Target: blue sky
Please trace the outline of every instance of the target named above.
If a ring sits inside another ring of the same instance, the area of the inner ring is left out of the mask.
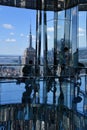
[[[79,15],[79,46],[82,47],[87,47],[86,42],[86,12],[82,11],[82,13],[80,10]]]
[[[4,6],[0,6],[0,54],[21,55],[23,55],[25,48],[28,47],[29,43],[28,39],[29,37],[30,25],[31,23],[32,33],[32,43],[34,48],[35,48],[35,44],[36,28],[36,11],[34,10],[25,9],[21,8],[12,7]],[[53,46],[53,20],[51,21],[49,21],[50,19],[54,19],[53,18],[53,13],[48,13],[49,15],[48,21],[48,26],[47,30],[49,34],[48,35],[48,48],[52,48]],[[42,46],[42,51],[43,49],[43,44]]]
[[[4,6],[0,6],[0,54],[4,54],[19,55],[23,55],[25,48],[29,46],[29,40],[28,42],[29,35],[30,23],[32,26],[32,39],[33,47],[35,47],[35,43],[36,27],[36,12],[35,10],[31,10],[27,9],[19,8]],[[79,29],[78,27],[79,35],[79,46],[82,47],[86,46],[86,13],[84,12],[80,12],[79,17]],[[53,34],[54,29],[53,28],[54,24],[52,18],[53,20],[53,13],[49,13],[48,11],[47,15],[49,15],[48,19],[46,20],[48,21],[47,23],[48,29],[47,27],[48,39],[48,47],[49,49],[53,48],[53,38],[54,32]],[[62,38],[64,34],[64,29],[63,31],[64,26],[64,22],[60,20],[57,22],[59,23],[58,27],[59,31],[59,37]],[[59,13],[61,19],[61,16],[64,14]],[[42,46],[42,51],[43,49],[43,44]]]
[[[29,34],[30,24],[31,23],[33,22],[32,27],[32,32],[33,42],[33,46],[35,46],[35,32],[36,34],[35,29],[35,11],[30,10],[26,9],[15,8],[4,6],[0,6],[0,54],[23,54],[25,48],[28,47],[29,43],[28,39]],[[32,18],[33,15],[33,20]]]

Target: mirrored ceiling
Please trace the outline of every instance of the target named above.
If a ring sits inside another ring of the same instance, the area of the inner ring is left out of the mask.
[[[34,9],[38,9],[50,11],[48,10],[52,11],[56,11],[55,10],[59,11],[64,9],[72,7],[78,4],[79,3],[83,3],[87,2],[87,0],[0,0],[0,4],[2,5],[13,6],[25,8]]]

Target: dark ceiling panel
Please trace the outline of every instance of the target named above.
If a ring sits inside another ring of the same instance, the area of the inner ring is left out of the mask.
[[[33,9],[37,9],[41,10],[39,9],[43,10],[46,9],[44,10],[52,11],[57,10],[57,11],[65,9],[70,8],[79,4],[82,4],[87,3],[87,0],[0,0],[0,5],[3,5],[10,6],[24,8]]]

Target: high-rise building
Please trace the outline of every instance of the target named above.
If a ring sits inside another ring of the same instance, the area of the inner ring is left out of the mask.
[[[31,26],[30,24],[30,28],[29,39],[29,47],[25,49],[23,58],[22,63],[25,64],[33,64],[34,66],[35,62],[35,50],[32,46],[32,35],[31,30]]]

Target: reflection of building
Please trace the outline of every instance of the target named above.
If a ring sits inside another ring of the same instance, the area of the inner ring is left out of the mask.
[[[87,68],[87,48],[79,48],[79,62],[83,63]]]
[[[31,27],[30,28],[29,41],[29,47],[25,49],[24,53],[23,64],[35,64],[35,50],[32,46],[32,40]]]
[[[37,129],[35,130],[41,129],[52,130],[50,129],[59,130],[86,130],[87,126],[87,115],[84,114],[87,113],[87,81],[86,83],[87,77],[87,70],[83,76],[80,70],[82,69],[81,62],[79,68],[78,59],[78,43],[79,41],[78,28],[83,32],[81,28],[82,23],[78,22],[80,16],[79,13],[84,10],[87,11],[87,5],[87,0],[39,0],[15,0],[14,6],[18,6],[28,8],[36,9],[36,46],[36,61],[35,71],[32,71],[32,65],[30,66],[25,65],[25,70],[22,72],[25,72],[23,76],[25,83],[29,83],[28,86],[32,85],[32,88],[36,95],[32,96],[35,98],[39,95],[40,103],[37,104],[33,101],[32,104],[28,104],[28,101],[26,104],[6,105],[0,107],[0,121],[6,121],[9,127],[8,129],[12,128],[13,122],[15,124],[13,129]],[[31,29],[30,27],[29,43],[29,47],[25,50],[23,62],[25,64],[35,64],[35,51],[32,47],[32,40]],[[50,25],[53,25],[54,29],[54,36],[52,37],[53,45],[53,53],[48,52],[48,44],[52,42],[47,39],[50,33],[48,33],[48,28],[51,27]],[[38,71],[39,66],[41,66],[40,70],[43,71],[42,76],[38,76]],[[85,26],[83,27],[87,27],[87,14],[84,21],[82,21]],[[41,54],[41,50],[43,50],[43,64],[40,60]],[[32,128],[29,128],[29,122],[31,121],[33,125]],[[35,90],[37,84],[40,89],[37,94],[36,88]],[[18,128],[16,120],[20,123],[21,127]],[[57,68],[58,66],[59,75],[56,74]],[[82,75],[85,81],[81,81],[81,77]],[[28,98],[29,93],[24,97]],[[47,22],[51,20],[53,24]],[[49,63],[53,65],[53,67],[50,67]],[[2,0],[3,3],[8,0]],[[82,5],[83,1],[85,1],[86,3]],[[52,20],[50,17],[53,13]],[[48,128],[46,128],[51,126],[55,127]],[[53,12],[50,16],[51,10]],[[82,60],[83,60],[82,54],[81,56]],[[86,53],[84,51],[84,56]],[[49,13],[47,12],[49,9]],[[81,109],[81,113],[79,112]],[[13,1],[9,0],[7,1]],[[49,101],[50,98],[50,103]],[[86,36],[87,39],[87,35]]]
[[[54,60],[53,53],[54,53],[53,49],[51,50],[49,50],[48,53],[48,64],[52,65]]]
[[[0,126],[0,130],[5,130],[5,126],[1,125],[3,126]]]

